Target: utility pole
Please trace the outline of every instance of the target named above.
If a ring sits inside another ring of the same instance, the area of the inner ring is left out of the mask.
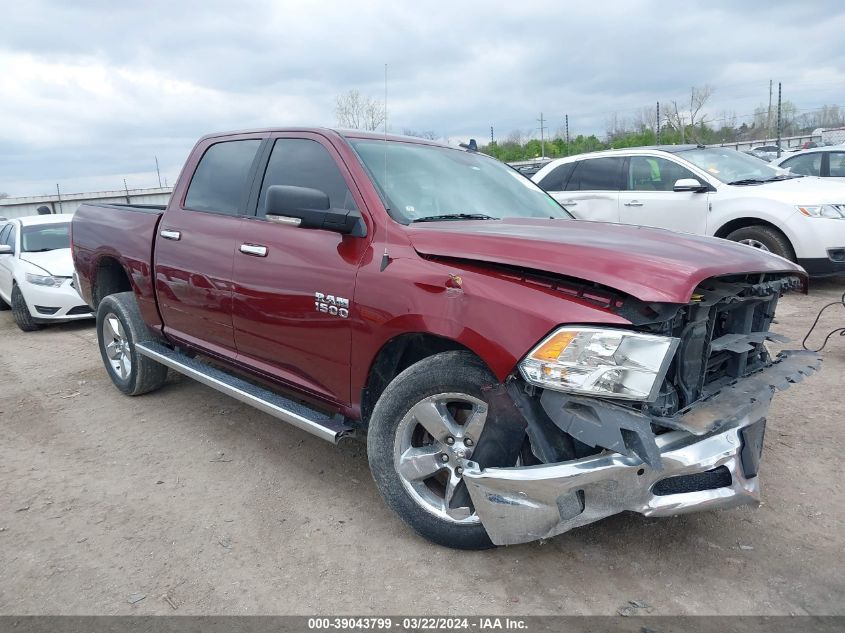
[[[494,136],[494,129],[492,125],[491,124],[490,131],[491,144],[495,143]]]
[[[158,185],[160,189],[162,186],[161,176],[159,167],[159,163],[156,155],[155,157],[156,169],[158,180]]]
[[[125,178],[123,180],[124,184],[126,199],[126,203],[131,205],[131,201],[127,183]]]
[[[769,96],[767,116],[767,138],[771,138],[772,107],[772,96],[773,82],[770,78],[769,89]]]
[[[538,120],[540,124],[540,128],[539,128],[541,136],[541,158],[545,158],[544,143],[544,129],[545,131],[543,113],[541,112]]]
[[[565,138],[567,145],[569,144],[570,140],[569,129],[569,125],[568,114],[566,114],[565,117]]]
[[[777,157],[780,158],[781,154],[781,129],[782,121],[781,117],[782,95],[782,85],[779,81],[778,88],[777,115]]]
[[[63,213],[63,206],[61,196],[60,188],[58,182],[56,185],[57,194],[59,205],[59,213]]]
[[[660,105],[658,100],[656,106],[656,145],[659,146],[660,144]]]

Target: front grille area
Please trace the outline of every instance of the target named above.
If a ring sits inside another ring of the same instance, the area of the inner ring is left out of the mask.
[[[77,306],[70,309],[66,314],[69,316],[88,314],[90,314],[92,311],[90,307],[86,305],[80,305],[82,306]]]
[[[711,279],[704,282],[694,292],[691,301],[666,322],[652,326],[651,331],[676,337],[681,340],[658,399],[648,407],[653,414],[671,415],[701,399],[719,391],[722,387],[767,366],[771,362],[764,342],[778,336],[768,333],[781,292],[801,287],[802,280],[795,276],[783,275],[755,276]]]
[[[721,466],[704,472],[667,478],[659,481],[653,486],[652,491],[655,495],[662,496],[702,491],[728,487],[732,484],[732,476],[727,466]]]

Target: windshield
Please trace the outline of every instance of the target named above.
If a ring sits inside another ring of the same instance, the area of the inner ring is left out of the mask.
[[[706,148],[678,152],[678,156],[685,159],[724,183],[733,183],[750,184],[788,177],[783,170],[772,167],[759,159],[742,153],[730,148]]]
[[[352,139],[351,143],[375,182],[393,218],[404,224],[412,222],[468,219],[537,218],[570,219],[571,215],[530,180],[496,160],[481,154],[428,145],[370,139]]]
[[[70,229],[70,223],[64,223],[60,224],[51,224],[22,227],[22,233],[21,252],[40,252],[53,250],[70,248],[69,227]]]

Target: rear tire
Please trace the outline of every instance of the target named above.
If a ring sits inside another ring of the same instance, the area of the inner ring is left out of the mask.
[[[775,228],[763,225],[754,225],[752,226],[744,227],[734,231],[727,236],[727,239],[738,242],[743,243],[780,256],[795,262],[795,254],[789,239],[781,232]]]
[[[13,314],[13,318],[20,329],[25,332],[38,331],[44,326],[39,323],[32,317],[22,293],[16,283],[13,287],[11,298],[11,307]]]
[[[135,344],[152,338],[141,315],[133,292],[124,292],[107,296],[99,304],[96,318],[97,336],[102,359],[111,380],[118,389],[126,395],[137,396],[160,388],[165,382],[167,375],[167,367],[137,352]]]
[[[479,519],[469,507],[452,508],[448,500],[457,498],[456,492],[461,484],[455,450],[467,451],[465,441],[473,435],[477,442],[486,416],[486,407],[480,387],[495,383],[496,379],[477,357],[466,351],[450,351],[425,358],[402,372],[389,384],[375,406],[369,424],[367,442],[369,463],[374,480],[387,505],[406,523],[419,534],[435,543],[451,548],[471,550],[487,549],[494,546]],[[439,411],[446,411],[446,401],[463,407],[463,413],[446,413],[441,433],[437,432]],[[417,472],[411,467],[400,474],[399,464],[406,464],[420,456],[434,461],[421,466]],[[421,428],[424,411],[436,411],[434,416],[426,419],[425,428]],[[449,462],[442,462],[441,458],[448,456]],[[481,426],[473,425],[474,420],[480,421]],[[435,409],[425,409],[433,404]],[[438,489],[438,479],[443,487]]]

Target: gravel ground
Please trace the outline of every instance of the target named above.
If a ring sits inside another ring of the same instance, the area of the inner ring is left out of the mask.
[[[651,520],[636,514],[619,515],[544,542],[477,553],[452,551],[429,544],[411,532],[382,504],[368,472],[363,443],[335,447],[191,381],[173,374],[162,391],[136,398],[123,397],[111,385],[101,365],[92,324],[65,324],[27,335],[17,330],[8,311],[0,319],[0,614],[477,614],[614,614],[630,600],[645,602],[655,614],[845,614],[845,539],[842,455],[845,450],[842,384],[845,338],[831,341],[822,373],[778,396],[770,416],[762,468],[763,506]],[[821,305],[841,295],[845,278],[813,283],[812,295],[788,297],[781,302],[777,331],[790,335],[796,348]],[[845,311],[834,308],[821,324],[825,331],[845,324]]]

